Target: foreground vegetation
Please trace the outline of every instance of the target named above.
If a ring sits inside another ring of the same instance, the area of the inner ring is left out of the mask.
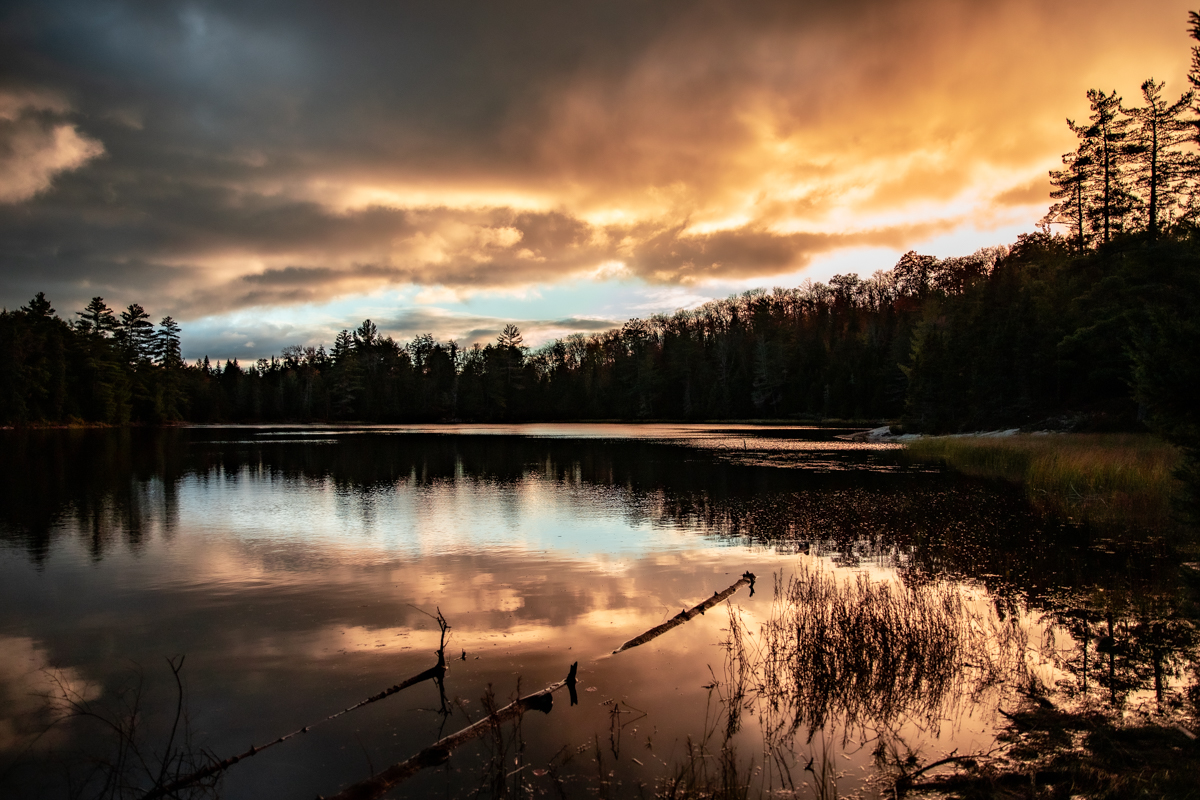
[[[872,748],[877,774],[867,781],[881,797],[1050,798],[1199,797],[1200,742],[1195,735],[1200,707],[1195,589],[1155,597],[1116,590],[1006,606],[996,598],[980,604],[966,587],[911,574],[894,583],[858,573],[850,577],[802,562],[794,576],[776,575],[776,602],[758,637],[731,610],[724,679],[716,685],[730,720],[723,737],[715,730],[679,769],[679,780],[658,796],[675,798],[836,797],[842,772],[829,751],[812,750],[807,765],[795,759],[800,742],[812,746],[815,731],[842,728],[843,746],[858,739]],[[906,740],[906,723],[933,735],[971,708],[996,709],[995,741],[979,751],[924,752]],[[763,728],[762,769],[738,754],[732,738],[748,708]]]
[[[1023,485],[1034,505],[1083,521],[1105,524],[1134,523],[1154,528],[1169,524],[1174,515],[1173,500],[1182,488],[1175,474],[1181,463],[1180,449],[1151,434],[1021,434],[1006,436],[925,437],[909,442],[908,451],[917,460],[941,460],[951,467],[966,474],[1003,479]]]
[[[1043,697],[1033,695],[1016,712],[1008,715],[1009,723],[999,737],[1003,754],[957,760],[941,774],[910,777],[902,772],[897,783],[897,796],[970,798],[980,800],[1020,797],[1085,797],[1094,800],[1116,800],[1120,798],[1199,798],[1200,746],[1190,728],[1141,716],[1126,721],[1110,712],[1093,709],[1073,712],[1061,709]]]

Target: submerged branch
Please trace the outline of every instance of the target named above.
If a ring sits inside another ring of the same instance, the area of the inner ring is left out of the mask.
[[[565,687],[569,689],[572,706],[578,703],[575,687],[578,662],[574,662],[567,677],[535,693],[520,698],[459,731],[441,739],[404,761],[396,763],[367,780],[351,785],[328,800],[369,800],[380,797],[396,785],[428,767],[444,763],[455,748],[530,710],[538,710],[548,714],[552,707],[553,693]],[[643,644],[684,623],[730,597],[743,586],[749,586],[753,595],[755,579],[754,573],[746,572],[738,581],[692,608],[682,611],[679,615],[627,642],[611,654],[616,654]]]
[[[172,795],[180,789],[196,784],[229,768],[243,760],[254,756],[276,745],[309,731],[316,726],[333,720],[357,709],[385,698],[430,679],[440,681],[446,672],[445,650],[446,634],[450,627],[439,610],[436,618],[441,631],[440,645],[437,654],[437,663],[428,669],[316,722],[281,736],[263,745],[253,745],[244,752],[213,762],[201,769],[165,783],[161,782],[139,800],[154,800]]]
[[[644,644],[703,613],[710,608],[727,599],[735,593],[743,586],[748,585],[753,596],[755,577],[751,572],[746,572],[740,579],[723,591],[716,593],[711,597],[690,609],[683,610],[679,614],[667,621],[626,642],[611,653],[614,655]]]
[[[444,763],[455,748],[530,710],[538,710],[549,714],[553,703],[553,693],[565,687],[574,687],[578,665],[576,661],[571,667],[567,677],[539,691],[518,699],[461,730],[441,739],[408,759],[393,765],[367,780],[351,785],[329,800],[367,800],[380,797],[397,784],[413,776],[423,769]]]

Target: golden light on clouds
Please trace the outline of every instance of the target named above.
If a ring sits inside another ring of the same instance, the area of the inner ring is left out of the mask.
[[[28,91],[5,91],[0,88],[0,204],[26,201],[49,189],[58,174],[78,168],[104,153],[103,145],[81,133],[75,125],[51,119],[70,111],[70,105],[62,98],[53,94]]]
[[[62,290],[83,296],[83,284],[192,317],[246,307],[286,306],[415,285],[466,294],[583,280],[702,286],[716,282],[793,279],[824,259],[870,247],[896,254],[941,239],[995,245],[1036,224],[1048,204],[1047,172],[1074,143],[1063,118],[1086,115],[1085,89],[1115,87],[1133,102],[1139,83],[1152,75],[1181,91],[1189,57],[1185,2],[871,1],[843,3],[697,3],[681,7],[599,4],[564,10],[478,7],[475,19],[369,3],[333,17],[321,10],[276,17],[195,4],[185,14],[148,16],[131,7],[106,22],[80,16],[79,36],[140,25],[160,32],[160,51],[110,51],[99,37],[83,54],[95,75],[45,68],[48,59],[80,65],[18,32],[11,43],[20,95],[73,98],[37,111],[39,130],[59,132],[34,154],[2,162],[31,176],[4,206],[6,303],[22,302],[30,288],[29,265],[45,265]],[[19,138],[10,113],[2,114],[10,154]]]

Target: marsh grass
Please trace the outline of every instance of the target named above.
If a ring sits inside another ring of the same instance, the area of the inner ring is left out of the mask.
[[[1179,449],[1150,434],[1019,434],[999,437],[980,436],[926,437],[908,443],[908,455],[919,460],[940,460],[956,470],[971,475],[998,478],[1023,485],[1036,506],[1083,521],[1101,524],[1133,524],[1142,527],[1164,527],[1172,520],[1172,501],[1182,486],[1173,473],[1180,464]]]
[[[658,783],[654,796],[674,800],[702,798],[811,797],[820,800],[839,797],[839,782],[848,775],[837,766],[847,751],[874,743],[875,762],[880,774],[874,785],[890,797],[897,779],[920,773],[921,757],[900,738],[899,730],[911,722],[934,736],[943,721],[957,719],[980,703],[995,709],[1001,699],[1034,683],[1026,658],[1030,652],[1028,627],[1014,615],[1003,619],[964,587],[937,582],[907,584],[857,573],[848,576],[816,562],[800,562],[792,575],[776,574],[772,609],[757,632],[747,627],[740,611],[730,606],[723,673],[713,675],[710,698],[720,710],[707,716],[703,736],[690,740],[671,777]],[[755,759],[739,759],[735,745],[746,712],[758,721],[762,740]]]
[[[809,737],[834,722],[847,730],[885,730],[906,719],[923,720],[928,726],[978,703],[985,692],[1005,684],[1018,686],[1030,678],[1026,669],[1029,633],[1016,617],[1001,621],[990,606],[976,603],[961,587],[940,583],[909,585],[896,581],[874,580],[862,573],[844,579],[826,569],[801,563],[791,577],[776,576],[774,608],[762,628],[760,690],[773,709],[784,712],[777,723],[791,730],[807,729]]]

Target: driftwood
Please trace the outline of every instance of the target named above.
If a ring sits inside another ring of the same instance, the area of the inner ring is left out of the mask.
[[[436,664],[424,671],[314,723],[288,733],[262,745],[253,745],[247,750],[219,761],[213,761],[204,768],[164,783],[161,779],[153,789],[141,796],[140,800],[151,800],[171,796],[182,788],[196,784],[270,748],[299,735],[305,734],[317,725],[330,721],[364,706],[378,701],[430,679],[440,682],[446,673],[445,650],[445,638],[449,626],[439,610],[437,620],[441,629],[441,639]]]
[[[679,614],[667,621],[626,642],[611,653],[614,655],[644,644],[703,613],[710,608],[727,599],[735,593],[743,586],[748,585],[753,596],[755,577],[752,573],[746,572],[739,580],[723,591],[717,592],[711,597],[690,609],[683,610]]]
[[[568,677],[540,691],[521,698],[461,730],[442,739],[406,760],[392,765],[369,779],[352,785],[327,800],[372,800],[381,796],[398,784],[426,768],[444,763],[454,749],[528,710],[539,710],[548,714],[552,707],[552,694],[565,686],[570,690],[571,705],[577,705],[576,678],[578,662],[571,665]],[[690,620],[733,595],[743,586],[749,586],[753,596],[755,576],[747,571],[741,578],[729,587],[690,609],[683,610],[679,615],[627,642],[611,654],[614,655],[645,643]]]
[[[576,680],[578,662],[574,662],[566,678],[532,694],[522,697],[467,727],[436,742],[405,761],[393,765],[369,779],[349,786],[330,800],[363,800],[380,797],[391,788],[425,768],[443,763],[458,746],[529,710],[538,710],[548,714],[552,707],[553,693],[565,687],[569,688],[571,705],[577,705]],[[154,800],[173,795],[181,789],[218,774],[238,763],[296,736],[306,733],[314,727],[427,680],[433,679],[440,682],[446,673],[445,640],[448,627],[439,610],[437,620],[441,629],[441,642],[437,652],[438,660],[434,666],[401,682],[317,722],[286,734],[261,746],[253,745],[246,751],[219,761],[214,761],[204,768],[164,783],[161,778],[158,784],[139,800]],[[641,645],[690,620],[733,595],[743,586],[748,585],[753,597],[755,576],[747,571],[738,581],[692,608],[684,610],[671,619],[628,641],[611,654],[617,654]]]
[[[530,710],[537,710],[549,714],[553,703],[553,693],[565,687],[570,688],[573,702],[578,662],[574,662],[566,678],[532,694],[520,698],[459,731],[441,739],[403,762],[396,763],[367,780],[352,785],[328,800],[369,800],[380,797],[396,785],[426,768],[444,763],[455,748]]]

